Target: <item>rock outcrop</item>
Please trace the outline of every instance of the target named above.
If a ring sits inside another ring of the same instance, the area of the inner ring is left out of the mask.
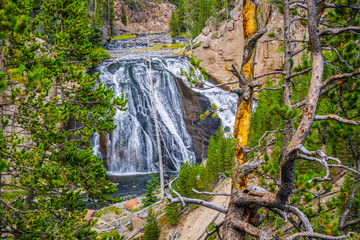
[[[211,103],[207,97],[200,93],[195,92],[185,85],[180,78],[176,78],[177,82],[178,90],[182,97],[183,106],[184,110],[184,118],[187,129],[193,139],[194,150],[197,162],[201,162],[207,155],[207,151],[209,143],[210,137],[215,134],[221,123],[220,119],[216,118],[213,118],[209,116],[203,120],[200,119],[200,115],[210,108]]]
[[[244,45],[242,21],[241,4],[239,1],[229,15],[229,19],[217,25],[213,23],[211,19],[207,21],[206,25],[202,32],[198,37],[194,39],[194,45],[201,42],[201,46],[192,51],[194,57],[201,60],[201,66],[207,69],[208,74],[219,82],[224,83],[231,79],[233,76],[227,69],[233,64],[240,68],[241,67]],[[281,70],[283,59],[283,54],[279,41],[270,41],[269,35],[275,35],[275,38],[281,39],[283,34],[282,25],[283,27],[283,17],[276,8],[266,3],[265,0],[259,0],[259,17],[262,22],[260,28],[266,27],[268,31],[258,42],[256,51],[255,62],[255,76],[265,73],[277,70]],[[305,28],[297,21],[292,38],[300,40],[304,38],[302,28]],[[279,75],[273,75],[269,78],[276,83],[279,79]],[[296,65],[301,59],[301,54],[300,54],[293,59]],[[293,46],[294,49],[300,49],[302,45],[298,44]],[[261,82],[266,82],[266,77],[260,79]]]
[[[149,1],[142,1],[135,4],[127,4],[126,5],[124,1],[116,0],[114,2],[115,21],[114,19],[115,30],[117,34],[125,32],[136,33],[159,32],[165,32],[169,31],[169,29],[172,11],[176,11],[176,6],[172,4],[166,3],[157,3]],[[122,15],[122,11],[121,10],[124,5],[127,17],[127,25],[123,24],[121,19]]]

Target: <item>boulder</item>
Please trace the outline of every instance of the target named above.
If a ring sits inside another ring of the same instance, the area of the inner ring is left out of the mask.
[[[131,225],[133,229],[133,230],[137,230],[142,228],[146,225],[146,221],[142,219],[137,217],[133,217],[131,220]]]
[[[103,229],[107,229],[108,227],[108,225],[103,225],[107,222],[105,220],[100,218],[100,220],[99,218],[95,225],[95,228],[100,230]]]
[[[209,48],[210,46],[210,41],[208,40],[203,43],[203,48]]]
[[[204,27],[206,28],[203,28],[202,32],[204,36],[208,36],[209,35],[211,31],[209,27]]]
[[[231,20],[230,21],[226,23],[226,30],[231,31],[234,29],[234,22],[235,21]]]
[[[87,213],[87,214],[83,220],[85,221],[89,221],[89,220],[93,219],[93,215],[95,211],[96,210],[91,210],[89,209]]]
[[[126,209],[131,211],[135,209],[139,206],[139,202],[135,199],[131,199],[129,200],[125,203],[125,207],[124,205],[125,209]]]

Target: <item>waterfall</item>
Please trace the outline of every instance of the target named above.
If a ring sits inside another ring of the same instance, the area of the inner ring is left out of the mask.
[[[148,62],[138,57],[131,59],[124,59],[113,62],[112,60],[103,61],[97,68],[101,73],[99,80],[114,90],[115,96],[119,96],[123,93],[128,100],[127,111],[117,111],[114,119],[117,126],[112,133],[107,135],[106,143],[102,142],[100,135],[95,135],[92,139],[94,153],[108,162],[109,174],[143,173],[157,171],[158,167],[158,162],[154,124],[151,109],[149,81],[146,74],[146,66]],[[188,70],[189,62],[180,56],[151,56],[152,79],[156,98],[156,109],[161,135],[161,145],[164,163],[167,171],[177,170],[182,162],[189,161],[195,164],[195,156],[192,138],[187,130],[183,117],[182,99],[178,91],[174,77],[181,77],[180,69]],[[203,91],[197,90],[207,96],[217,105],[236,103],[236,95],[231,95],[217,88]],[[218,113],[222,120],[224,125],[230,132],[234,124],[234,110]],[[100,144],[106,144],[106,153],[100,151]]]

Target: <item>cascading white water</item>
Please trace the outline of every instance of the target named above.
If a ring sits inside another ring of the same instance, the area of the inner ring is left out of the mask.
[[[231,132],[233,131],[235,121],[235,117],[236,109],[234,105],[237,101],[237,94],[230,94],[221,89],[217,87],[210,88],[215,85],[207,81],[205,89],[197,88],[193,88],[194,91],[201,93],[208,97],[211,103],[215,104],[219,110],[221,107],[225,111],[218,111],[217,114],[221,120],[222,124],[226,131]],[[184,76],[181,75],[181,69],[188,72],[190,64],[188,61],[183,58],[179,57],[172,57],[170,58],[161,58],[160,60],[168,70],[176,76],[182,78],[184,83],[190,86],[190,85]]]
[[[105,61],[97,68],[101,73],[99,80],[114,90],[115,96],[120,96],[123,92],[128,101],[126,112],[117,111],[114,118],[117,126],[113,133],[108,135],[106,145],[106,156],[100,152],[100,138],[97,134],[92,140],[94,153],[99,156],[107,159],[109,174],[117,174],[153,172],[158,169],[157,163],[158,161],[155,137],[155,132],[152,115],[148,79],[146,73],[146,66],[147,62],[140,58],[118,60],[117,62]],[[174,76],[181,78],[180,69],[187,70],[190,62],[179,56],[163,57],[154,55],[151,59],[152,69],[152,79],[154,84],[156,99],[156,110],[160,128],[164,160],[167,170],[177,170],[183,161],[195,162],[194,148],[192,138],[188,132],[183,117],[183,110],[181,98],[177,88]],[[195,90],[202,93],[218,106],[223,105],[232,105],[238,97],[234,94],[230,95],[221,89],[215,88],[206,90]],[[219,116],[222,120],[224,125],[230,132],[234,125],[234,110],[219,112]]]

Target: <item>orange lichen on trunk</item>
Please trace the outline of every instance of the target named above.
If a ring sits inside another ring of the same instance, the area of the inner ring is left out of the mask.
[[[232,179],[232,192],[239,190],[245,189],[247,186],[247,181],[246,177],[242,177],[238,176],[237,170],[247,161],[246,155],[242,150],[242,148],[246,148],[248,141],[250,133],[251,125],[251,107],[252,93],[250,88],[245,90],[248,93],[248,97],[240,97],[236,115],[234,130],[234,134],[236,139],[236,144],[234,162],[234,168]],[[257,27],[256,11],[257,5],[251,0],[244,0],[243,13],[243,27],[245,46],[247,40],[253,36],[257,31],[258,25]],[[253,51],[251,56],[248,61],[249,62],[244,63],[241,72],[242,74],[248,82],[252,82],[253,78],[254,70],[254,61],[255,51]]]
[[[247,39],[251,37],[256,33],[257,29],[256,9],[256,6],[252,0],[244,0],[245,4],[243,8],[243,25],[244,37],[245,43]]]

